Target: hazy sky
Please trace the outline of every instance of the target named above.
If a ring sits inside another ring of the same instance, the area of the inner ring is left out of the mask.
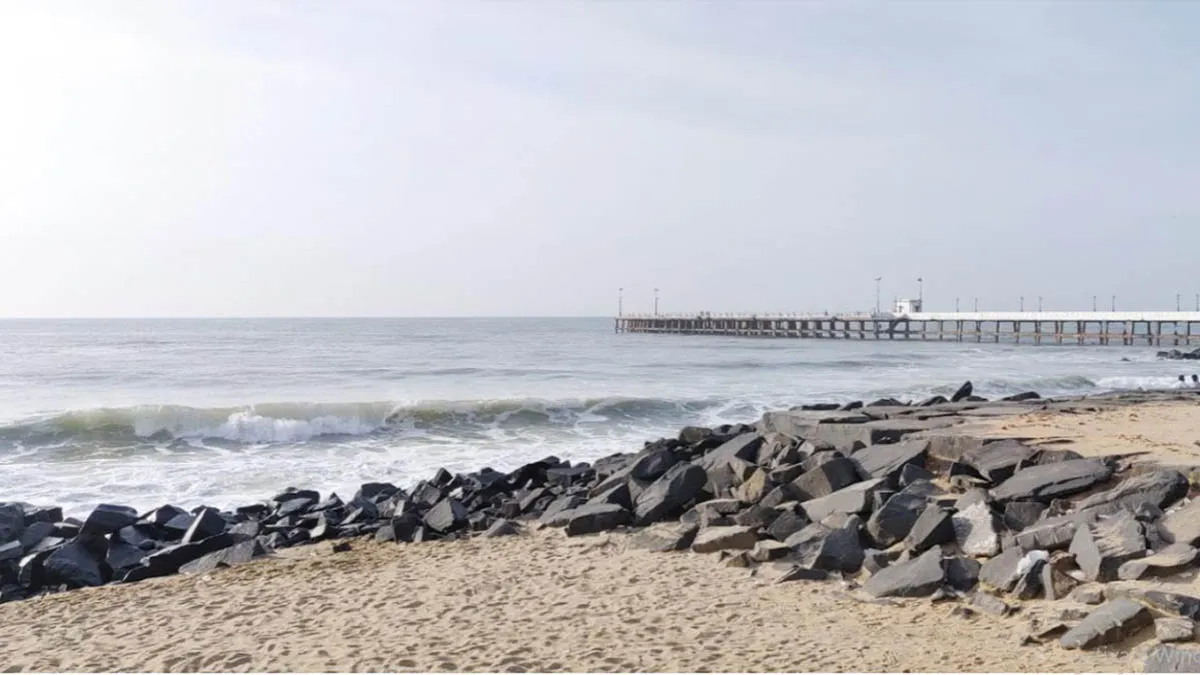
[[[1047,309],[1089,308],[1094,294],[1128,309],[1174,309],[1176,292],[1192,307],[1200,273],[1200,3],[651,2],[143,1],[0,2],[0,316],[428,315],[607,315],[615,312],[617,287],[626,287],[626,311],[646,310],[661,286],[663,310],[764,311],[859,309],[874,305],[874,276],[883,276],[884,297],[913,294],[922,275],[929,309],[952,309],[955,296],[981,298],[981,309],[1015,309],[1022,293],[1029,309],[1042,294]]]

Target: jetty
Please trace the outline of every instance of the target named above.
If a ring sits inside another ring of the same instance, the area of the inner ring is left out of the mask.
[[[626,314],[615,316],[615,332],[622,333],[734,336],[739,337],[882,340],[906,340],[1074,345],[1120,345],[1179,346],[1200,343],[1200,311],[1060,311],[924,312],[918,300],[899,300],[892,312],[830,314],[778,313],[770,314],[701,312],[693,314]]]

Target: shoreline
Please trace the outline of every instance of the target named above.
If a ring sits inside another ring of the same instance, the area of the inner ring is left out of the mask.
[[[1055,508],[1166,465],[1163,459],[1174,459],[1185,476],[1200,468],[1200,446],[1190,456],[1184,443],[1192,427],[1179,421],[1200,401],[1200,390],[1167,390],[1004,402],[931,400],[925,405],[871,405],[843,410],[846,406],[805,406],[822,409],[770,412],[754,427],[739,425],[717,430],[684,429],[678,438],[647,442],[643,451],[607,457],[585,467],[544,459],[507,474],[489,472],[452,476],[443,472],[409,492],[383,483],[366,484],[348,504],[335,504],[299,489],[279,494],[273,505],[243,507],[233,512],[189,514],[160,509],[145,515],[112,509],[79,525],[85,531],[46,550],[45,539],[66,534],[60,527],[21,554],[16,578],[45,583],[34,594],[70,575],[78,582],[105,579],[104,563],[94,565],[98,536],[109,542],[105,562],[138,561],[122,569],[130,582],[52,594],[0,605],[0,618],[13,625],[40,624],[53,635],[52,621],[69,615],[86,625],[75,644],[84,651],[98,650],[95,660],[62,659],[44,634],[14,644],[3,660],[28,669],[262,670],[465,669],[608,670],[719,669],[796,670],[900,670],[917,661],[920,670],[1006,670],[1011,657],[957,661],[948,651],[932,662],[901,646],[860,646],[861,664],[850,658],[844,646],[813,642],[814,654],[837,654],[826,660],[803,661],[766,649],[745,651],[742,662],[725,654],[709,654],[703,659],[667,648],[645,650],[623,637],[595,650],[594,658],[570,661],[571,650],[531,657],[529,644],[511,645],[513,654],[488,661],[494,654],[474,656],[465,648],[450,655],[421,651],[434,643],[415,639],[412,658],[351,660],[372,651],[366,644],[338,654],[313,642],[313,655],[282,647],[269,652],[260,644],[233,653],[206,639],[198,652],[172,660],[190,641],[166,641],[150,654],[119,656],[99,636],[118,631],[116,612],[137,612],[133,625],[155,625],[176,601],[201,608],[201,625],[217,637],[231,625],[252,631],[292,619],[245,624],[253,609],[231,613],[229,622],[212,616],[213,607],[247,604],[236,588],[246,578],[271,586],[275,591],[243,589],[255,597],[279,594],[275,600],[307,604],[327,601],[329,612],[346,621],[355,599],[382,611],[392,603],[362,588],[384,582],[402,599],[419,579],[393,570],[408,561],[436,579],[441,569],[465,566],[474,574],[491,574],[470,560],[490,559],[500,575],[520,575],[533,555],[547,562],[543,571],[561,593],[583,593],[574,613],[557,616],[558,621],[587,620],[616,590],[591,593],[608,583],[570,570],[622,569],[640,602],[665,590],[678,591],[671,574],[693,574],[693,584],[707,584],[709,575],[718,574],[727,593],[748,593],[767,607],[737,607],[693,590],[679,598],[681,612],[706,615],[715,607],[733,616],[747,611],[761,627],[774,625],[761,612],[790,597],[789,611],[806,615],[805,599],[838,614],[833,633],[844,619],[848,629],[858,616],[885,626],[908,615],[931,631],[964,631],[973,640],[985,640],[978,610],[970,620],[946,614],[951,608],[970,607],[975,584],[968,589],[950,588],[945,576],[933,586],[952,591],[944,603],[930,604],[924,589],[913,599],[897,600],[890,594],[871,598],[871,574],[852,564],[812,562],[816,550],[844,556],[830,542],[833,533],[852,530],[861,533],[863,543],[856,546],[885,568],[918,563],[923,557],[909,550],[910,532],[889,546],[869,517],[916,482],[926,486],[919,512],[935,507],[947,510],[946,523],[970,488],[945,482],[943,473],[982,447],[1019,441],[1034,452],[1035,465],[1071,462],[1074,455],[1045,459],[1067,448],[1081,460],[1098,455],[1109,472],[1082,489],[1057,499]],[[1067,651],[1051,645],[1021,647],[1016,637],[995,645],[1020,651],[1022,659],[1037,653],[1044,670],[1079,670],[1078,663],[1089,663],[1085,670],[1129,670],[1130,653],[1141,659],[1145,640],[1119,644],[1117,650]],[[473,606],[480,591],[461,592],[445,581],[420,586],[428,596],[409,609],[436,622],[455,615],[454,606]],[[1030,620],[1066,602],[1011,598],[1002,591],[992,593],[1010,606],[1003,617],[987,617],[1032,640]],[[854,458],[861,470],[873,448],[891,452],[916,444],[927,448],[882,474],[831,479]],[[827,512],[814,505],[875,481],[887,487],[870,493],[880,504]],[[529,597],[504,595],[512,609],[504,620],[540,624],[539,629],[505,639],[530,639],[545,627]],[[1113,429],[1162,425],[1170,414],[1176,438],[1126,441],[1112,434]],[[965,555],[952,539],[917,548],[942,551],[942,563],[976,558],[986,566],[1001,555]],[[639,548],[687,548],[719,529],[725,540],[708,549],[720,553],[652,553]],[[1084,431],[1065,439],[1082,414],[1101,421],[1108,439],[1101,442]],[[785,512],[808,522],[781,537],[772,536],[773,523]],[[1172,455],[1136,449],[1110,453],[1124,442],[1134,445],[1168,442]],[[792,483],[774,479],[786,477],[805,484],[811,494],[770,497]],[[814,580],[777,584],[778,577],[795,569],[809,570]],[[659,625],[671,625],[681,617],[656,614],[653,600],[641,608]],[[42,510],[25,525],[46,532],[54,510]],[[289,578],[316,598],[288,597]],[[1147,420],[1129,419],[1128,410],[1138,408],[1152,413]],[[605,642],[586,632],[574,638],[586,644]],[[636,615],[639,605],[620,604],[622,616]],[[787,544],[807,527],[811,540]],[[353,584],[339,576],[350,571],[360,575]],[[785,438],[804,438],[811,447],[786,442]],[[606,637],[618,632],[619,621],[606,628]],[[908,654],[890,663],[883,653]],[[466,617],[467,625],[478,628],[477,617]],[[674,484],[655,488],[668,475]],[[8,597],[16,592],[6,578]],[[392,540],[416,542],[397,546]],[[1200,442],[1199,423],[1193,440]]]

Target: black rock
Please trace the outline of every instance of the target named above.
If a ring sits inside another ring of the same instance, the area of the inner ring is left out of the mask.
[[[979,581],[981,570],[981,563],[972,558],[961,556],[955,556],[944,561],[945,579],[948,586],[962,592],[968,592],[974,589]]]
[[[33,523],[48,523],[53,524],[63,520],[63,511],[61,507],[53,506],[39,506],[25,505],[23,508],[25,516],[25,522],[28,527]]]
[[[54,524],[43,521],[33,521],[27,523],[26,527],[17,540],[26,552],[32,549],[36,546],[44,539],[51,536],[55,528]]]
[[[682,460],[673,450],[662,448],[657,448],[637,459],[630,468],[630,474],[635,480],[652,481],[656,480],[664,474],[672,467]]]
[[[183,516],[187,518],[190,525],[191,516],[183,509],[170,505],[164,505],[150,512],[141,518],[139,522],[143,524],[153,525],[160,528],[165,526],[174,519],[179,516]],[[182,530],[186,532],[186,525]]]
[[[0,544],[0,562],[21,559],[25,553],[24,548],[19,540],[15,540],[4,544]]]
[[[64,584],[72,588],[103,585],[111,579],[111,569],[104,561],[106,542],[101,538],[88,539],[86,535],[54,551],[43,563],[43,573],[50,584]],[[97,527],[106,527],[113,521],[105,521],[103,526],[93,523]],[[127,519],[129,523],[136,521],[136,512],[131,520]]]
[[[1124,510],[1135,511],[1146,504],[1159,508],[1165,508],[1182,499],[1187,495],[1189,488],[1188,480],[1181,472],[1173,470],[1159,470],[1128,477],[1111,489],[1088,496],[1075,504],[1076,510],[1089,512],[1099,516],[1109,515]]]
[[[956,403],[971,396],[973,392],[973,386],[971,382],[967,380],[952,396],[950,401]]]
[[[928,441],[916,440],[896,443],[867,446],[852,454],[852,458],[861,468],[865,475],[874,478],[884,478],[893,486],[898,484],[901,473],[905,466],[912,465],[924,467],[930,445]]]
[[[765,439],[756,432],[749,432],[738,436],[726,442],[717,448],[706,453],[698,463],[702,469],[708,470],[726,463],[732,459],[739,459],[749,462],[755,461],[759,449]]]
[[[70,539],[78,536],[81,532],[81,523],[72,522],[70,518],[61,522],[55,524],[51,536],[66,539]]]
[[[100,504],[89,515],[81,527],[80,534],[86,536],[105,536],[122,528],[136,523],[139,519],[138,514],[133,508],[124,506],[105,504]]]
[[[46,559],[61,547],[56,547],[35,552],[27,555],[20,560],[18,567],[18,583],[23,586],[35,590],[40,589],[46,582],[43,566]]]
[[[999,503],[1006,503],[1012,501],[1039,501],[1047,503],[1054,499],[1069,496],[1086,490],[1096,484],[1108,480],[1112,473],[1111,467],[1093,460],[1083,459],[1029,467],[1016,472],[1013,476],[992,491],[993,498]]]
[[[292,515],[296,515],[305,513],[313,506],[317,504],[317,500],[306,497],[291,499],[280,504],[276,510],[274,515],[279,518],[285,518]]]
[[[1004,551],[988,560],[982,565],[979,575],[979,580],[997,590],[1005,592],[1011,591],[1020,577],[1019,566],[1026,552],[1018,548],[1012,548]]]
[[[902,489],[919,481],[933,481],[936,477],[934,474],[922,467],[915,464],[905,464],[902,469],[899,478],[899,485]]]
[[[1076,532],[1080,525],[1088,523],[1092,520],[1087,514],[1072,514],[1072,515],[1043,518],[1016,535],[1016,542],[1024,551],[1041,549],[1050,551],[1067,548],[1073,540]]]
[[[452,498],[446,498],[429,510],[424,519],[424,524],[431,529],[440,533],[447,533],[460,529],[466,525],[469,512],[461,502]]]
[[[335,493],[331,493],[326,499],[312,506],[309,510],[311,512],[325,512],[339,510],[346,506],[343,500]]]
[[[208,554],[232,546],[236,543],[228,531],[198,542],[169,546],[146,557],[141,567],[132,569],[122,580],[124,582],[174,574],[184,565]],[[288,544],[292,543],[290,533],[285,540]],[[305,538],[308,532],[303,531]]]
[[[678,524],[655,526],[643,529],[631,537],[629,545],[634,548],[660,552],[684,551],[689,549],[699,529],[697,525]]]
[[[1089,581],[1112,581],[1118,579],[1119,568],[1123,563],[1145,557],[1147,551],[1143,527],[1129,512],[1122,512],[1113,516],[1101,519],[1089,526],[1078,527],[1069,549],[1075,556],[1076,563]]]
[[[246,506],[238,507],[235,509],[235,513],[239,519],[261,520],[271,513],[271,508],[265,504],[255,504]]]
[[[1152,555],[1124,563],[1118,568],[1118,577],[1123,580],[1135,580],[1147,577],[1157,577],[1168,576],[1182,572],[1191,567],[1197,558],[1198,553],[1196,548],[1187,544],[1169,544]]]
[[[552,494],[547,487],[535,487],[517,501],[516,512],[517,515],[533,512],[538,502],[544,497],[552,497]]]
[[[916,407],[930,407],[944,404],[949,402],[950,400],[940,395],[935,395],[917,403]]]
[[[886,478],[882,477],[856,483],[841,489],[826,496],[806,501],[801,506],[810,521],[819,521],[833,514],[856,514],[865,515],[871,512],[873,505],[873,494],[886,489]]]
[[[105,560],[112,570],[123,570],[140,565],[142,561],[147,555],[147,551],[123,541],[114,541],[110,543]]]
[[[179,567],[178,573],[183,574],[191,574],[211,572],[221,566],[225,554],[225,550],[220,550],[202,556]]]
[[[1004,507],[1003,523],[1009,529],[1016,532],[1020,532],[1035,524],[1046,510],[1046,505],[1039,502],[1008,502]]]
[[[749,507],[740,511],[733,516],[733,524],[737,525],[754,527],[759,528],[765,528],[771,525],[779,516],[781,512],[774,508],[765,507],[759,504],[753,504]]]
[[[444,468],[439,468],[431,482],[433,486],[445,490],[452,489],[458,482],[458,477],[448,471]]]
[[[589,499],[587,503],[606,503],[618,505],[628,510],[633,509],[633,504],[628,483],[619,483],[599,494]]]
[[[894,563],[871,576],[864,585],[864,591],[876,597],[920,597],[930,595],[941,587],[945,579],[945,572],[943,568],[941,550],[934,548],[912,560]]]
[[[305,490],[293,488],[288,488],[273,497],[271,501],[278,507],[287,502],[302,499],[307,501],[311,504],[317,504],[320,500],[320,496],[319,492],[312,490]]]
[[[1094,610],[1076,626],[1067,631],[1060,639],[1060,646],[1069,649],[1089,649],[1120,641],[1135,634],[1153,623],[1153,618],[1146,607],[1131,599],[1120,598],[1104,604]]]
[[[575,536],[611,530],[631,522],[632,516],[629,511],[615,504],[585,504],[570,511],[570,518],[566,526],[566,536]]]
[[[206,508],[196,514],[192,523],[182,539],[182,543],[187,544],[194,543],[221,533],[227,528],[227,524],[216,509]]]
[[[801,530],[810,523],[803,513],[798,513],[791,510],[783,510],[766,529],[767,535],[781,542],[785,541],[792,535]]]
[[[1034,464],[1033,459],[1038,450],[1015,440],[1001,440],[970,449],[963,453],[961,461],[972,468],[976,474],[995,484],[999,484],[1009,479],[1020,469]]]
[[[571,467],[549,469],[546,473],[547,480],[550,484],[562,487],[569,487],[572,485],[585,483],[595,477],[596,473],[594,469],[586,465],[580,465]]]
[[[558,498],[548,506],[539,519],[539,522],[544,525],[557,527],[565,525],[569,519],[569,514],[576,508],[584,503],[584,498],[578,494],[568,494]]]
[[[6,543],[17,539],[25,529],[25,516],[23,508],[19,504],[11,503],[0,503],[0,543]]]
[[[187,512],[181,512],[159,528],[167,538],[177,540],[182,538],[192,526],[197,517]]]
[[[941,544],[955,541],[955,532],[952,522],[953,511],[939,506],[934,503],[925,508],[915,522],[904,540],[907,547],[917,554]]]
[[[410,513],[406,513],[392,518],[390,524],[393,529],[396,541],[407,542],[411,542],[415,541],[418,530],[422,527],[422,521],[416,514]]]
[[[383,500],[387,499],[400,492],[399,488],[391,483],[383,482],[370,482],[362,484],[354,497],[353,501],[368,501],[377,503]]]
[[[634,512],[634,524],[640,526],[659,521],[681,510],[700,493],[708,479],[708,474],[700,466],[688,463],[680,463],[675,465],[637,497]]]
[[[865,553],[861,541],[859,531],[861,522],[854,518],[854,522],[844,527],[833,530],[822,539],[816,550],[810,566],[815,569],[850,573],[856,573],[863,565]]]
[[[320,541],[334,535],[334,530],[329,521],[325,513],[320,513],[317,517],[315,524],[308,530],[308,540],[314,542]]]
[[[1001,401],[1012,402],[1019,402],[1033,400],[1038,400],[1042,397],[1037,392],[1029,391],[1002,398]]]
[[[515,523],[505,519],[499,519],[494,522],[483,535],[485,538],[493,538],[507,536],[511,536],[519,534],[519,529]]]
[[[803,502],[813,499],[824,497],[853,484],[861,479],[858,473],[857,465],[853,460],[843,457],[839,457],[826,462],[802,475],[790,484],[789,489],[797,501]]]
[[[909,533],[926,508],[927,499],[920,495],[911,493],[906,490],[894,495],[879,509],[870,516],[866,528],[873,541],[881,548],[886,548],[904,539]]]

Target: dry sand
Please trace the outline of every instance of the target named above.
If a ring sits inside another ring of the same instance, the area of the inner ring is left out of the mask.
[[[1102,652],[1065,651],[1054,644],[1020,646],[1031,619],[1061,611],[1063,603],[1026,602],[1016,615],[1000,619],[982,613],[970,619],[949,615],[951,606],[923,600],[864,602],[862,593],[839,582],[775,584],[769,572],[726,567],[713,555],[649,553],[628,548],[629,536],[616,534],[569,539],[556,530],[497,540],[399,545],[356,542],[352,552],[333,554],[327,544],[293,550],[284,557],[211,573],[71,592],[0,606],[0,665],[11,670],[242,671],[522,671],[1136,671],[1150,638]],[[1192,404],[1147,406],[1088,415],[1031,416],[995,421],[997,433],[1069,437],[1075,446],[1101,453],[1147,448],[1178,465],[1200,456],[1200,411]],[[1197,593],[1191,581],[1175,583],[1175,590]]]

